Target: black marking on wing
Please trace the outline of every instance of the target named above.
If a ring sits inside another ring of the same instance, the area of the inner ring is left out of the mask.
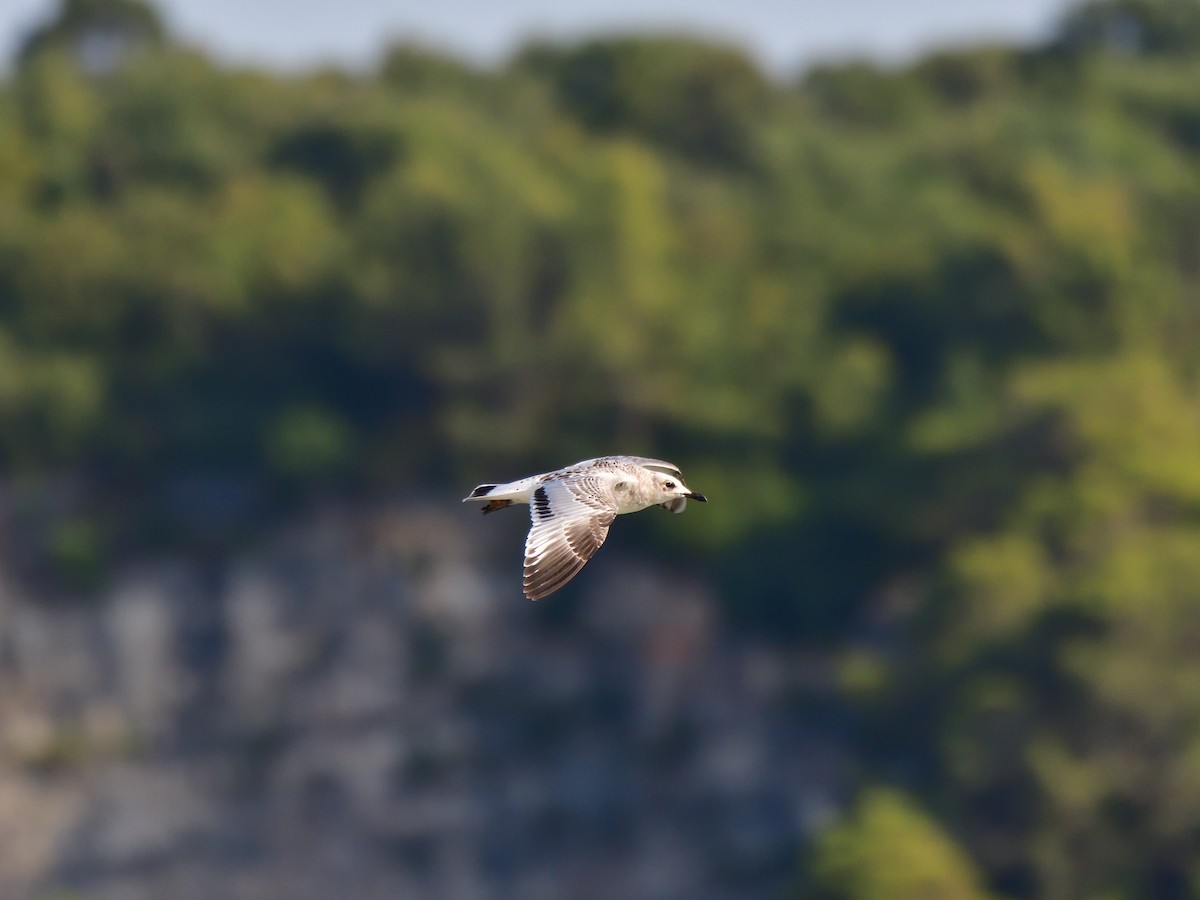
[[[547,493],[544,486],[540,486],[533,492],[532,505],[533,511],[537,518],[544,520],[550,518],[553,514]]]

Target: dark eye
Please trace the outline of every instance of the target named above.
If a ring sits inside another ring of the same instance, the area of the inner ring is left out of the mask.
[[[674,489],[676,486],[675,482],[669,480],[664,483],[665,489]]]

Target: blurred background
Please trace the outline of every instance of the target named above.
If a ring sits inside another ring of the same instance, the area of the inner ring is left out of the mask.
[[[1200,7],[1194,0],[956,5],[675,4],[652,16],[445,4],[426,19],[360,3],[339,10],[133,0],[25,0],[0,18],[0,558],[0,896],[44,900],[188,898],[841,898],[1189,898],[1200,892]],[[562,593],[532,605],[519,592],[525,511],[483,517],[458,502],[471,488],[613,451],[672,459],[711,501],[675,518],[654,510],[621,519],[600,555]]]

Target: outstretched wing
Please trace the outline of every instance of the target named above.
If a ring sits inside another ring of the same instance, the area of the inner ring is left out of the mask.
[[[538,487],[533,493],[530,504],[532,525],[526,541],[524,567],[524,593],[530,600],[538,600],[556,591],[573,578],[604,542],[617,511],[617,502],[610,483],[592,474],[551,480]]]

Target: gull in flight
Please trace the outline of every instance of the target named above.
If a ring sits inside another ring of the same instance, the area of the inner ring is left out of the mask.
[[[538,600],[560,589],[573,578],[604,543],[616,514],[633,513],[657,504],[676,514],[684,512],[688,498],[707,503],[705,496],[692,491],[685,485],[678,467],[665,461],[635,456],[609,456],[580,462],[564,468],[502,484],[480,484],[462,502],[483,501],[483,515],[519,503],[529,504],[532,523],[526,540],[524,563],[524,594],[531,600]]]

